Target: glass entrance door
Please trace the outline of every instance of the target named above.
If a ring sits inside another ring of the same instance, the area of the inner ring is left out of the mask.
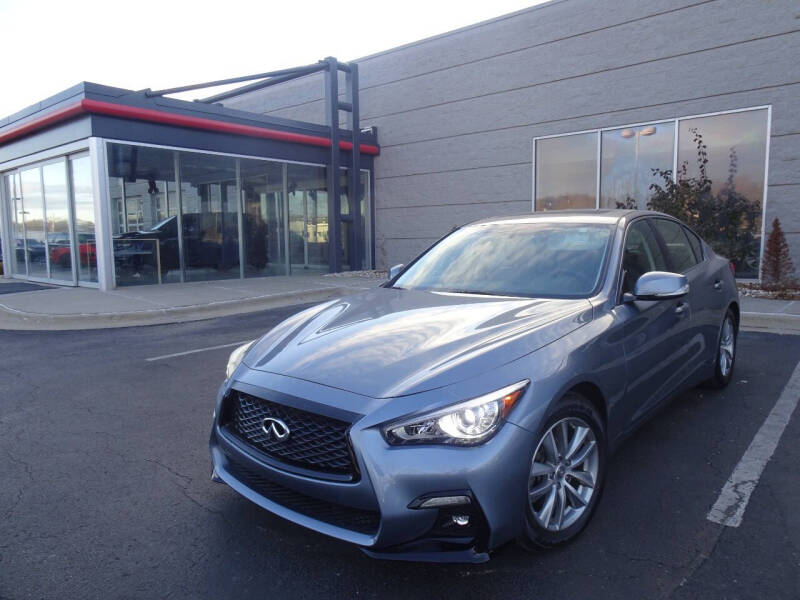
[[[66,166],[65,161],[60,161],[44,165],[42,169],[42,179],[44,186],[44,191],[46,243],[50,278],[59,281],[73,281],[72,240],[70,224]]]
[[[27,275],[25,244],[24,215],[24,207],[20,188],[19,173],[14,172],[4,176],[6,195],[8,199],[11,218],[11,255],[5,259],[4,269],[9,269],[12,275]]]
[[[328,201],[326,171],[324,167],[290,164],[288,170],[289,253],[292,274],[314,273],[327,272],[329,263]]]
[[[361,253],[361,268],[367,270],[372,269],[371,222],[370,185],[368,170],[360,170],[360,199],[358,203],[352,202],[349,191],[349,169],[344,169],[340,178],[341,200],[342,228],[340,244],[343,270],[351,270],[355,261],[356,253]],[[355,231],[351,216],[356,209],[360,213],[360,232]]]
[[[287,275],[285,219],[283,180],[283,165],[279,163],[254,160],[242,159],[240,163],[243,203],[243,220],[242,224],[244,247],[244,271],[245,277],[265,275]]]
[[[10,264],[12,274],[39,280],[76,284],[71,206],[67,169],[67,158],[23,168],[18,171],[6,174],[4,178],[10,212],[13,254]]]
[[[44,279],[48,278],[48,263],[45,238],[43,200],[40,168],[36,167],[21,171],[20,175],[21,183],[23,209],[22,213],[25,235],[25,253],[28,276]]]

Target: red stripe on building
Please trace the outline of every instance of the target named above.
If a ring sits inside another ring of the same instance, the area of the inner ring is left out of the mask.
[[[11,130],[0,134],[0,144],[40,130],[55,124],[83,114],[98,114],[134,120],[165,124],[188,128],[247,136],[329,148],[332,140],[325,137],[288,132],[248,125],[219,121],[205,118],[87,99],[83,99],[75,104],[61,109]],[[369,144],[360,144],[362,154],[377,155],[380,149],[376,146]],[[350,141],[339,141],[340,149],[351,150],[353,145]]]

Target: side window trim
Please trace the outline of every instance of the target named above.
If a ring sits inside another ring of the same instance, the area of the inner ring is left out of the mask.
[[[622,304],[624,277],[624,269],[625,251],[629,232],[634,224],[642,220],[642,218],[635,218],[627,223],[624,230],[621,242],[622,243],[616,277],[617,277],[616,286],[616,294],[615,305],[617,306]]]
[[[624,264],[628,235],[634,226],[640,223],[645,223],[645,226],[649,228],[663,254],[665,254],[660,240],[656,234],[655,229],[650,222],[653,217],[643,216],[636,217],[626,224],[623,236],[619,262],[617,271],[616,292],[616,306],[622,304],[622,298],[624,294],[623,285],[624,287]],[[664,255],[663,257],[665,261],[669,261],[668,256]]]
[[[659,217],[649,217],[646,219],[655,239],[660,248],[668,267],[671,272],[676,272],[674,263],[668,247],[664,239],[655,224],[655,220]]]
[[[681,221],[660,217],[648,217],[649,224],[657,239],[665,259],[669,267],[672,272],[684,274],[696,268],[702,262],[702,259],[698,260],[693,247],[688,237],[689,234],[685,225]],[[666,242],[661,234],[655,225],[657,219],[677,224],[680,228],[683,234],[692,256],[694,256],[696,262],[689,268],[682,272],[677,270]]]
[[[685,234],[689,241],[690,246],[694,253],[698,264],[704,262],[705,258],[703,248],[703,244],[701,238],[693,231],[686,225],[682,225]],[[699,257],[695,249],[695,245],[691,243],[693,238],[696,242],[696,245],[699,250],[700,254]]]

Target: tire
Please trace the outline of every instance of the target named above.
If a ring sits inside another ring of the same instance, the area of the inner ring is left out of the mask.
[[[707,387],[714,389],[723,389],[729,384],[732,378],[735,365],[736,353],[738,346],[738,324],[733,311],[729,308],[722,323],[718,337],[716,357],[714,367],[714,375],[705,382]],[[725,357],[726,353],[728,356],[727,360]],[[729,338],[729,342],[725,341]]]
[[[590,520],[601,498],[606,474],[607,449],[605,429],[601,418],[593,404],[577,392],[569,392],[563,398],[555,411],[545,422],[536,438],[536,443],[531,456],[531,476],[528,482],[528,501],[525,508],[524,531],[518,543],[528,550],[553,548],[570,542],[584,529]],[[584,439],[566,459],[560,449],[570,446],[582,434]],[[545,507],[552,495],[554,505],[548,517]],[[563,441],[564,424],[566,424],[566,445]],[[587,428],[587,432],[578,435],[579,428]],[[594,450],[586,450],[592,442]],[[585,460],[578,463],[582,454]],[[559,515],[559,506],[563,507]]]

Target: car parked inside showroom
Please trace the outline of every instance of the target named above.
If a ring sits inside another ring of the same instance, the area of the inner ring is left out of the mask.
[[[406,266],[394,267],[385,285],[301,311],[232,354],[216,402],[210,444],[214,478],[269,511],[311,529],[356,544],[372,557],[477,563],[488,559],[491,551],[514,539],[527,548],[552,548],[572,540],[587,526],[602,496],[609,457],[622,440],[677,394],[702,383],[721,389],[732,379],[740,305],[731,265],[684,224],[665,214],[633,210],[591,210],[541,213],[484,220],[455,229]]]

